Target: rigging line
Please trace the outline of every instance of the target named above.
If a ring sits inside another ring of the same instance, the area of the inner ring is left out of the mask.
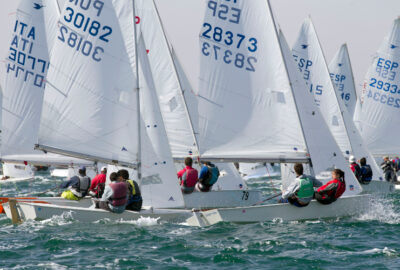
[[[270,182],[275,194],[277,194],[277,192],[272,180],[271,174],[270,174],[267,163],[265,163],[265,167],[267,172],[268,177],[267,175],[268,179],[269,177]]]

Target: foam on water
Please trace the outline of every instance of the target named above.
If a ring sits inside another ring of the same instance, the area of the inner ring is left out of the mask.
[[[396,210],[392,200],[384,198],[374,198],[370,203],[370,208],[369,206],[368,211],[355,218],[361,221],[378,221],[383,223],[392,224],[400,224],[400,213]]]

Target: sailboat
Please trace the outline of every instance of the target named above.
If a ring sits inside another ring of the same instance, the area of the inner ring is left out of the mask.
[[[314,201],[308,206],[300,209],[289,204],[277,204],[219,209],[206,211],[194,212],[194,216],[187,220],[188,224],[198,226],[211,225],[221,221],[236,222],[256,222],[272,220],[278,218],[285,220],[309,219],[352,215],[360,212],[368,205],[369,195],[357,195],[362,191],[324,120],[322,114],[314,102],[301,77],[293,60],[291,52],[282,35],[278,35],[269,2],[264,0],[224,2],[233,13],[220,18],[217,11],[220,5],[207,5],[204,27],[200,36],[201,71],[199,93],[204,101],[199,103],[200,127],[200,134],[207,147],[203,155],[214,157],[233,159],[252,159],[275,160],[279,162],[299,162],[310,163],[315,174],[337,167],[343,169],[346,175],[346,193],[337,202],[326,206]],[[219,39],[219,32],[227,33],[228,39]]]
[[[27,1],[23,0],[18,7],[12,32],[9,50],[7,54],[5,64],[1,66],[3,92],[2,107],[2,129],[1,158],[3,165],[3,179],[0,183],[29,180],[33,180],[33,172],[30,165],[61,165],[82,164],[90,166],[94,163],[51,154],[41,154],[34,150],[34,145],[37,141],[41,113],[47,72],[49,67],[49,58],[56,35],[56,29],[59,12],[56,0]]]
[[[190,84],[180,63],[178,58],[169,45],[156,5],[153,1],[148,1],[140,4],[137,9],[136,15],[138,18],[138,35],[142,37],[146,50],[149,62],[149,74],[152,78],[160,106],[161,113],[164,121],[168,139],[174,159],[182,162],[184,157],[191,156],[195,159],[202,159],[199,150],[199,145],[197,136],[198,124],[197,102],[198,98],[194,93]],[[261,191],[253,190],[248,190],[245,183],[235,171],[232,164],[216,163],[221,171],[230,172],[229,175],[223,174],[211,192],[196,192],[189,194],[184,194],[185,206],[188,208],[208,208],[249,205],[259,202],[262,198]],[[237,186],[227,182],[238,182]],[[244,192],[246,200],[243,199]]]
[[[118,219],[137,219],[141,217],[161,217],[166,220],[178,219],[187,215],[191,211],[178,209],[184,207],[184,200],[177,181],[175,168],[158,102],[153,79],[150,75],[149,61],[143,39],[135,29],[139,19],[135,15],[138,6],[144,6],[147,0],[129,2],[113,1],[104,2],[104,6],[92,5],[88,8],[77,2],[66,2],[61,17],[58,34],[51,58],[52,63],[48,73],[37,148],[59,154],[136,169],[144,201],[144,206],[141,212],[126,211],[120,215],[103,210],[77,206],[20,202],[18,208],[20,216],[24,218],[44,219],[70,211],[76,219],[84,221],[98,220],[103,218]],[[8,203],[3,206],[8,217],[12,214]],[[75,20],[78,16],[83,18],[82,24],[75,25]],[[84,28],[84,21],[90,24]]]
[[[399,156],[400,150],[400,145],[398,141],[392,138],[391,134],[396,134],[399,125],[398,110],[400,107],[400,100],[397,96],[400,91],[400,77],[398,74],[399,69],[400,43],[400,17],[394,21],[390,32],[386,35],[372,61],[364,80],[360,98],[358,100],[354,120],[360,130],[366,144],[375,157],[381,157],[385,155],[393,157]],[[400,189],[399,184],[394,187]]]
[[[399,132],[396,131],[400,125],[399,111],[400,105],[400,98],[397,96],[400,91],[399,59],[400,51],[400,18],[397,18],[394,22],[390,31],[382,42],[377,52],[374,56],[365,78],[358,104],[359,110],[354,117],[354,121],[357,123],[366,144],[375,157],[384,155],[397,156],[400,152],[400,142],[392,137]]]
[[[364,185],[365,192],[381,192],[386,193],[393,190],[393,186],[389,183],[383,181],[383,173],[376,163],[372,155],[368,150],[345,105],[342,99],[334,87],[316,31],[310,17],[307,17],[302,26],[297,40],[292,50],[293,56],[304,79],[308,87],[309,91],[313,94],[315,102],[319,107],[325,120],[330,130],[338,144],[343,154],[347,157],[353,155],[358,159],[365,157],[370,165],[372,169],[374,177],[369,185]]]
[[[329,68],[331,79],[334,85],[336,91],[336,95],[340,97],[349,112],[350,116],[354,115],[357,98],[356,90],[353,73],[349,54],[347,44],[343,44],[337,52],[329,64]]]

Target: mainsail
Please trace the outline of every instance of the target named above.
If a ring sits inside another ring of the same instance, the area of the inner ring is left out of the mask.
[[[400,121],[400,77],[399,73],[400,53],[400,18],[397,18],[394,22],[391,30],[385,38],[373,59],[372,63],[366,75],[362,91],[362,95],[357,106],[359,110],[355,115],[355,120],[358,124],[365,142],[371,152],[375,155],[399,155],[400,151],[400,142],[394,137],[399,133]]]
[[[38,154],[34,150],[34,146],[37,140],[45,86],[46,84],[45,80],[49,65],[49,57],[56,34],[57,28],[57,22],[59,15],[56,1],[52,0],[41,0],[33,2],[29,0],[22,0],[19,5],[15,15],[15,21],[11,39],[9,42],[9,50],[0,71],[2,75],[1,82],[3,89],[2,118],[2,141],[1,148],[2,156],[11,155],[19,155]]]
[[[292,50],[293,56],[304,79],[305,80],[309,90],[314,95],[315,103],[319,106],[323,116],[331,131],[342,151],[347,156],[351,154],[351,147],[341,110],[336,95],[319,41],[316,32],[312,23],[311,18],[306,18],[302,26],[296,42]]]
[[[297,42],[293,49],[294,60],[296,61],[304,79],[310,90],[314,95],[315,102],[319,107],[325,120],[329,127],[335,139],[345,156],[354,155],[359,159],[363,157],[367,158],[369,164],[371,164],[376,179],[382,179],[382,173],[371,154],[364,145],[362,138],[352,119],[343,101],[335,90],[327,68],[323,52],[313,25],[311,19],[307,18],[302,27]]]
[[[199,83],[197,94],[198,100],[199,127],[198,134],[201,158],[210,158],[243,161],[308,161],[307,152],[296,111],[275,31],[274,25],[265,0],[254,1],[211,1],[207,3],[205,18],[199,39],[200,44],[201,64]],[[227,9],[226,13],[218,12]]]
[[[348,51],[347,44],[343,44],[332,60],[329,66],[330,75],[336,91],[337,96],[342,99],[350,115],[354,114],[357,98],[355,85],[354,78],[349,55]]]
[[[51,58],[51,65],[48,73],[41,120],[39,138],[39,148],[48,151],[108,163],[113,163],[131,166],[135,166],[138,160],[138,128],[137,117],[138,109],[136,96],[132,95],[136,78],[134,72],[136,63],[135,58],[135,36],[132,3],[126,4],[119,1],[91,2],[87,5],[77,1],[66,1],[60,19],[59,26]]]

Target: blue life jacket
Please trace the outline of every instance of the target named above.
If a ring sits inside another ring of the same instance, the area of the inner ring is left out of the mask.
[[[363,183],[369,183],[372,179],[373,173],[371,168],[370,165],[366,164],[368,165],[361,166],[361,173],[360,182]]]
[[[218,167],[214,166],[206,166],[208,167],[208,171],[209,179],[208,183],[210,186],[214,185],[217,181],[219,177],[219,171]]]

